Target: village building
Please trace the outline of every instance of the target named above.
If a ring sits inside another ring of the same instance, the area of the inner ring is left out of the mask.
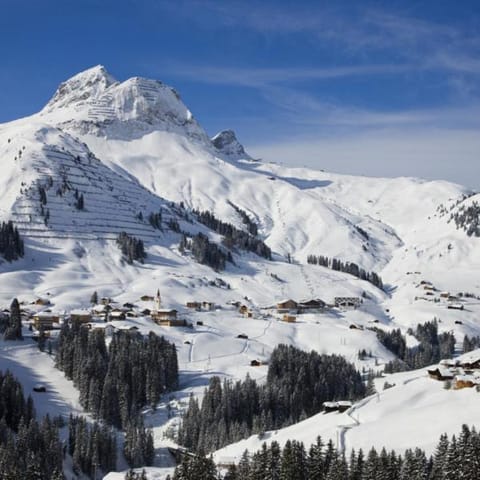
[[[362,302],[361,298],[357,297],[335,297],[334,300],[335,307],[340,308],[352,308],[356,309],[360,306]]]
[[[151,313],[151,317],[153,321],[155,321],[158,325],[162,326],[175,327],[180,327],[187,326],[187,322],[183,319],[179,319],[177,316],[177,310],[173,309],[160,309]]]
[[[206,310],[207,311],[213,311],[215,308],[215,304],[214,302],[204,301],[202,303],[202,309]]]
[[[39,298],[32,302],[36,305],[43,306],[47,306],[51,304],[50,300],[48,299],[43,298]]]
[[[93,305],[92,310],[93,314],[98,315],[104,315],[110,308],[110,307],[106,305],[99,304],[94,306]]]
[[[109,312],[109,316],[110,320],[125,320],[126,318],[126,314],[123,310],[117,309],[115,309]]]
[[[463,368],[469,370],[475,370],[480,369],[480,350],[475,350],[477,351],[471,352],[462,356],[460,362],[459,360],[459,365]]]
[[[465,388],[471,388],[479,384],[480,384],[480,379],[478,376],[470,375],[457,375],[455,378],[453,389],[457,390]]]
[[[439,381],[451,380],[453,379],[455,375],[451,369],[439,365],[437,367],[427,370],[428,375],[432,378]]]
[[[202,304],[200,302],[194,301],[188,301],[187,300],[186,305],[187,308],[197,310],[197,311],[201,309]]]
[[[284,313],[295,312],[296,314],[298,307],[298,303],[295,301],[291,299],[286,299],[288,300],[284,300],[277,303],[276,308],[278,313]]]
[[[351,408],[352,406],[352,402],[350,401],[338,401],[338,409],[340,413],[341,413]]]
[[[347,410],[352,407],[352,402],[350,401],[341,401],[333,402],[335,401],[330,401],[328,402],[324,402],[322,405],[323,409],[325,413],[328,413],[336,411],[341,413]]]
[[[117,328],[113,325],[109,323],[91,323],[87,324],[87,325],[90,330],[95,331],[103,330],[106,336],[110,336],[114,333]]]
[[[464,310],[464,305],[460,303],[450,303],[447,305],[447,309]]]
[[[154,297],[149,295],[144,295],[140,297],[140,300],[145,302],[150,301],[154,301]]]
[[[239,313],[242,313],[240,314],[245,315],[248,311],[248,306],[244,305],[241,305],[239,308]]]
[[[40,329],[46,330],[53,329],[56,323],[58,325],[60,321],[60,315],[49,312],[39,312],[33,316],[33,326],[38,330],[42,330]]]
[[[298,305],[298,312],[301,313],[306,313],[314,311],[322,311],[326,308],[326,304],[323,300],[319,299],[310,299],[312,300],[301,301]]]
[[[284,314],[282,318],[282,322],[283,321],[287,323],[295,323],[296,321],[296,316],[291,315],[287,314]]]
[[[88,310],[72,310],[70,313],[70,320],[71,322],[82,323],[87,323],[91,321],[92,319],[92,315],[90,311]]]

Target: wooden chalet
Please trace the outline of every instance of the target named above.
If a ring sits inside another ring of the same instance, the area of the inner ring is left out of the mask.
[[[324,412],[327,413],[334,412],[334,411],[342,413],[352,407],[352,402],[350,401],[330,401],[328,402],[324,402],[322,405]]]
[[[244,305],[241,305],[239,308],[239,313],[242,313],[240,314],[245,315],[248,311],[248,306]]]
[[[284,300],[277,303],[276,308],[278,313],[284,313],[293,312],[293,311],[297,312],[298,307],[298,303],[295,301],[291,299],[286,299],[288,300]]]
[[[150,301],[154,301],[154,297],[149,295],[144,295],[140,297],[140,300],[145,302]]]
[[[204,301],[202,303],[202,309],[209,311],[213,311],[215,308],[215,304],[214,302]]]
[[[126,314],[123,310],[117,309],[113,309],[113,310],[109,312],[109,316],[110,320],[125,320],[126,318]]]
[[[319,299],[313,299],[309,300],[303,301],[298,304],[298,312],[301,313],[307,313],[311,311],[322,311],[326,308],[326,304],[323,300]]]
[[[48,299],[43,298],[39,298],[32,302],[36,305],[43,306],[47,306],[51,304],[50,300]]]
[[[33,316],[33,326],[38,330],[49,330],[54,328],[54,324],[59,324],[60,320],[60,315],[49,312],[39,312]]]
[[[352,406],[352,402],[350,401],[339,401],[337,402],[338,406],[338,411],[341,413],[351,408]]]
[[[73,322],[78,323],[86,323],[91,322],[92,318],[92,315],[90,311],[86,310],[72,310],[70,313],[70,320],[73,324]]]
[[[151,317],[159,326],[178,327],[187,326],[187,322],[183,319],[179,319],[177,316],[177,310],[173,309],[163,309],[161,310],[154,311],[151,313]]]
[[[439,381],[452,380],[455,376],[453,372],[448,368],[446,368],[440,365],[434,368],[427,370],[428,375],[432,378]]]
[[[187,302],[186,303],[186,307],[190,309],[199,310],[200,310],[202,305],[201,302],[193,301],[189,301]]]
[[[284,314],[282,318],[282,322],[283,321],[287,323],[296,323],[296,316],[287,314]]]
[[[472,375],[456,375],[455,380],[453,388],[457,390],[465,388],[471,388],[479,384],[480,383],[480,379],[479,378]]]
[[[464,310],[464,305],[460,303],[450,303],[447,305],[447,309]]]
[[[470,353],[463,356],[459,363],[460,366],[465,369],[470,370],[475,370],[480,369],[480,353],[479,351],[475,351]]]
[[[335,297],[334,301],[335,307],[340,308],[352,308],[356,309],[360,306],[362,302],[361,298],[357,297]]]
[[[263,363],[257,360],[252,360],[251,359],[250,366],[255,367],[261,366],[262,364]]]

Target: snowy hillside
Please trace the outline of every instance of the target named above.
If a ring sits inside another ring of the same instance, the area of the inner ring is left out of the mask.
[[[144,313],[115,324],[120,328],[137,327],[143,334],[152,330],[176,343],[180,367],[180,389],[144,418],[153,426],[157,451],[158,479],[173,465],[164,448],[175,444],[165,433],[176,427],[190,392],[200,397],[211,375],[240,380],[247,374],[264,383],[267,366],[251,367],[251,361],[267,362],[276,345],[283,343],[318,352],[342,354],[359,369],[380,371],[396,356],[381,344],[373,328],[407,330],[437,317],[439,333],[454,332],[457,353],[461,353],[463,337],[480,336],[480,237],[475,235],[479,197],[458,184],[409,178],[373,178],[349,176],[253,160],[229,129],[210,139],[172,88],[160,82],[136,77],[120,82],[99,65],[64,81],[41,112],[0,126],[0,157],[2,162],[0,220],[13,220],[25,242],[25,257],[13,262],[0,261],[0,298],[3,309],[16,296],[26,306],[39,297],[50,299],[49,309],[62,315],[77,307],[87,308],[93,291],[116,302],[135,304],[138,311],[155,308],[151,300],[139,300],[161,290],[163,307],[174,308],[193,328],[158,326]],[[428,378],[425,369],[393,374],[376,383],[380,395],[362,400],[346,413],[319,414],[298,424],[266,434],[266,439],[284,442],[291,437],[312,443],[318,434],[335,439],[341,448],[367,448],[373,444],[401,450],[418,445],[430,452],[442,432],[456,433],[462,422],[480,423],[480,417],[474,407],[479,395],[473,388],[455,392]],[[40,412],[80,410],[74,387],[59,374],[49,375],[53,360],[36,352],[33,341],[19,347],[9,342],[1,342],[0,355],[5,364],[18,373],[26,389],[32,389],[31,375],[49,384],[53,392],[40,406]],[[230,224],[256,242],[264,242],[272,250],[272,258],[228,242],[218,230],[201,223],[195,210],[212,212],[217,219]],[[200,261],[184,238],[200,233],[232,259],[216,271]],[[384,291],[351,274],[306,262],[310,255],[329,257],[382,276]],[[286,323],[274,304],[287,298],[300,302],[319,298],[327,303],[323,311],[298,315],[294,323]],[[129,264],[115,243],[120,231],[144,241],[147,258]],[[238,458],[245,448],[258,449],[263,441],[255,436],[215,452],[216,459]],[[357,310],[334,305],[337,297],[362,300]],[[186,302],[214,302],[211,312],[186,308]],[[413,434],[419,422],[430,425],[418,435]],[[358,358],[360,349],[372,354],[366,359]],[[381,391],[385,379],[396,387]],[[410,346],[417,344],[412,335],[406,335]],[[148,219],[161,212],[156,224]],[[172,407],[176,413],[172,419],[167,414]]]

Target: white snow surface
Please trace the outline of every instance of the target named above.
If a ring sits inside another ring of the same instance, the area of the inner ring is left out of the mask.
[[[230,157],[216,148],[173,89],[158,81],[139,78],[118,82],[100,65],[79,74],[62,84],[46,107],[37,115],[0,125],[0,157],[2,162],[0,220],[13,219],[25,239],[25,257],[13,263],[0,263],[0,300],[5,308],[14,296],[28,303],[39,297],[49,297],[56,312],[88,307],[91,292],[152,309],[153,304],[138,299],[161,289],[163,308],[175,308],[192,323],[205,322],[193,329],[160,327],[143,317],[124,321],[146,333],[151,329],[174,341],[180,349],[181,389],[174,394],[180,412],[190,392],[200,395],[212,374],[241,379],[248,373],[262,382],[268,367],[249,367],[251,359],[266,359],[278,343],[289,343],[308,350],[342,354],[362,368],[376,365],[357,360],[358,349],[371,350],[379,367],[393,358],[366,328],[378,320],[380,328],[408,328],[437,317],[441,331],[453,331],[459,343],[465,334],[480,335],[480,300],[464,299],[464,311],[447,309],[447,300],[438,296],[440,291],[480,293],[480,238],[469,237],[437,210],[441,204],[450,209],[472,192],[462,186],[443,181],[355,177]],[[464,423],[480,425],[475,390],[448,391],[420,370],[385,378],[396,386],[379,394],[354,406],[349,414],[321,414],[280,431],[267,433],[266,439],[283,442],[290,437],[312,443],[318,434],[335,439],[345,449],[374,446],[401,449],[416,446],[431,450],[441,432],[456,433]],[[182,220],[180,208],[170,202],[183,203],[187,209],[212,210],[220,219],[246,229],[232,204],[244,210],[259,227],[259,234],[274,252],[274,262],[239,251],[224,272],[216,272],[178,251],[179,234],[152,229],[145,216],[162,208],[164,220],[177,219],[182,229],[203,232],[218,241],[220,237],[202,226]],[[52,365],[49,355],[36,352],[34,345],[3,342],[0,349],[3,364],[17,374],[28,391],[33,383],[48,382],[52,392],[37,400],[38,412],[79,411],[77,392]],[[302,299],[320,298],[330,304],[336,296],[362,296],[368,296],[359,310],[302,315],[295,324],[285,324],[267,307],[284,298]],[[306,263],[308,254],[324,255],[352,262],[382,275],[387,293],[349,275]],[[166,419],[166,403],[154,413],[146,412],[146,422],[154,425],[158,470],[149,470],[150,478],[161,478],[172,469],[163,448],[173,443],[163,435],[178,419]],[[114,241],[121,230],[144,239],[148,256],[143,264],[126,265]],[[245,448],[257,449],[263,440],[253,437],[215,453],[215,458],[238,458]],[[194,312],[184,309],[186,301],[213,301],[220,307],[215,312]],[[243,318],[227,301],[242,301],[254,311],[254,319]],[[46,226],[39,201],[39,184],[46,187],[48,219]],[[438,290],[429,299],[421,288],[420,281],[430,280]],[[75,209],[75,190],[85,196],[85,210]],[[348,328],[352,324],[363,326],[364,330]],[[111,473],[106,479],[123,478]],[[464,199],[466,205],[479,196]],[[235,338],[243,332],[249,339]]]

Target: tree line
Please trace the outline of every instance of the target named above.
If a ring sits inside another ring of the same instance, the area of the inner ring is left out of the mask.
[[[388,373],[422,368],[439,362],[442,358],[449,358],[453,355],[456,341],[454,335],[449,332],[438,333],[438,323],[436,319],[422,324],[418,324],[415,330],[409,329],[408,334],[412,335],[418,340],[419,344],[414,347],[406,347],[406,337],[402,334],[400,329],[395,329],[388,332],[379,329],[375,329],[379,340],[384,346],[399,358],[387,363],[385,367],[385,372]]]
[[[463,352],[465,353],[469,352],[478,348],[480,348],[480,336],[476,336],[470,337],[467,335],[464,336],[463,345]]]
[[[473,201],[469,206],[462,205],[458,208],[457,212],[451,214],[449,221],[454,221],[457,229],[462,229],[466,232],[468,236],[473,236],[480,237],[480,206],[477,201]]]
[[[142,240],[135,237],[129,235],[125,232],[121,232],[117,237],[116,242],[127,262],[127,263],[132,264],[134,260],[140,261],[142,263],[146,257],[146,253],[144,248],[144,244]]]
[[[68,452],[72,458],[73,468],[74,472],[78,474],[82,472],[92,478],[98,472],[106,473],[116,469],[117,453],[117,447],[115,431],[104,424],[100,425],[97,421],[90,425],[85,418],[76,416],[70,415],[68,427]]]
[[[263,241],[252,234],[238,229],[232,224],[219,220],[211,211],[205,211],[193,210],[193,213],[196,217],[198,221],[224,237],[223,242],[227,248],[237,248],[255,253],[257,255],[267,259],[271,260],[272,256],[271,250]]]
[[[22,329],[21,311],[20,306],[18,301],[15,297],[10,306],[10,310],[8,314],[3,314],[0,318],[0,333],[3,333],[4,336],[4,340],[23,340]]]
[[[308,255],[307,259],[307,263],[326,267],[336,271],[339,271],[350,274],[356,277],[369,282],[378,288],[383,290],[383,282],[380,276],[374,271],[369,272],[360,267],[355,262],[344,262],[338,259],[320,255]]]
[[[244,225],[246,225],[248,231],[251,235],[256,236],[258,235],[258,228],[257,224],[253,221],[247,213],[247,212],[240,208],[240,207],[229,201],[228,200],[228,204],[231,205],[234,210],[238,213],[241,218]]]
[[[17,228],[11,220],[7,222],[2,222],[0,229],[0,253],[6,261],[10,262],[18,259],[24,256],[24,243]]]
[[[20,382],[8,371],[4,373],[0,371],[0,473],[2,479],[49,480],[62,480],[62,446],[59,440],[57,424],[47,415],[40,422],[35,419],[35,412],[33,400],[30,396],[26,399]]]
[[[225,269],[227,261],[233,263],[233,259],[231,253],[224,250],[216,244],[210,241],[207,236],[199,232],[190,239],[183,233],[179,246],[180,253],[184,253],[187,249],[191,252],[196,261],[201,264],[208,265],[216,271],[221,271]]]
[[[432,456],[427,456],[421,448],[407,449],[402,456],[393,450],[387,451],[384,447],[379,451],[373,448],[366,454],[361,450],[352,450],[348,456],[338,450],[330,439],[326,444],[320,436],[307,451],[304,444],[295,440],[288,440],[282,449],[276,441],[271,442],[268,446],[264,443],[259,451],[251,454],[246,450],[237,465],[230,465],[225,475],[220,475],[212,459],[201,455],[187,459],[175,469],[173,480],[216,480],[220,478],[224,480],[459,480],[477,480],[480,476],[480,434],[473,428],[463,425],[459,435],[450,437],[443,433]]]
[[[178,432],[178,442],[190,450],[210,452],[246,437],[252,434],[285,427],[315,414],[321,411],[323,402],[334,400],[351,400],[361,398],[365,395],[366,389],[360,374],[354,366],[338,355],[322,355],[313,351],[308,353],[291,346],[279,345],[273,351],[270,359],[266,383],[261,386],[248,376],[244,381],[222,381],[217,377],[212,378],[200,404],[192,396]]]
[[[84,326],[74,324],[63,326],[59,336],[56,357],[56,367],[63,371],[66,377],[72,380],[79,391],[81,405],[96,418],[100,418],[108,424],[124,430],[137,418],[142,407],[148,405],[154,408],[163,393],[178,387],[178,363],[175,345],[151,332],[146,336],[136,333],[120,331],[114,334],[107,349],[103,330],[89,330]]]

